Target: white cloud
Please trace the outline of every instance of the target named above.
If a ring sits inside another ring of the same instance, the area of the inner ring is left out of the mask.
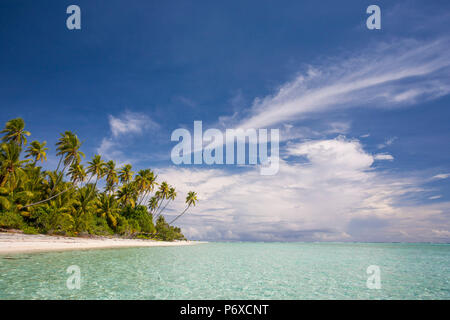
[[[442,195],[437,195],[435,196],[431,196],[427,199],[432,200],[443,198],[442,197]]]
[[[432,177],[432,179],[446,179],[450,177],[450,173],[441,173],[443,174],[438,174]]]
[[[372,106],[388,108],[406,104],[411,104],[445,95],[450,92],[450,80],[445,74],[447,69],[450,65],[450,47],[448,39],[443,39],[426,43],[411,40],[405,41],[397,41],[372,47],[358,56],[341,60],[341,62],[329,61],[315,67],[310,67],[306,74],[297,76],[294,80],[281,86],[275,94],[262,98],[256,98],[249,112],[250,116],[236,124],[235,127],[252,128],[267,128],[283,122],[301,119],[313,113],[341,110],[352,107]],[[407,87],[403,84],[405,80],[409,81]]]
[[[307,157],[310,162],[327,170],[335,170],[338,166],[340,170],[349,169],[351,173],[358,169],[371,167],[374,158],[364,152],[359,142],[355,140],[350,141],[341,136],[336,139],[330,140],[326,140],[312,141],[298,144],[290,145],[287,150],[288,154]]]
[[[176,101],[174,102],[178,102],[184,105],[185,106],[189,106],[187,107],[193,108],[197,106],[197,103],[191,99],[183,96],[176,96],[174,100]]]
[[[398,40],[370,47],[358,55],[339,57],[332,59],[321,59],[325,61],[315,66],[309,66],[306,72],[297,76],[294,80],[281,85],[275,93],[262,98],[255,98],[250,108],[244,109],[241,113],[235,112],[230,116],[220,116],[216,125],[225,128],[277,128],[281,130],[280,141],[334,133],[347,134],[350,124],[337,121],[331,129],[318,132],[310,128],[297,126],[292,129],[286,126],[317,114],[323,113],[327,115],[350,108],[364,107],[391,108],[414,104],[439,97],[450,93],[450,79],[447,74],[450,63],[450,39],[444,38],[429,42],[422,42],[414,40]],[[378,146],[380,149],[392,144],[397,138],[393,137]],[[214,142],[211,147],[217,146],[221,142]]]
[[[449,238],[450,238],[450,231],[448,230],[432,230],[432,232],[436,234],[438,237]]]
[[[386,141],[382,144],[378,144],[378,149],[382,149],[393,144],[396,139],[397,141],[397,137],[391,137],[393,138],[386,139]]]
[[[126,111],[119,116],[108,115],[111,134],[108,136],[103,138],[101,143],[96,152],[106,159],[112,159],[116,161],[118,166],[126,163],[130,163],[134,161],[130,155],[125,153],[121,147],[124,145],[124,141],[128,140],[133,136],[140,135],[146,131],[157,130],[160,126],[148,116],[146,114]]]
[[[350,126],[347,122],[327,122],[327,127],[316,130],[296,125],[295,121],[306,118],[315,113],[329,114],[346,108],[367,107],[391,108],[416,103],[450,93],[450,81],[446,73],[450,64],[450,53],[448,39],[428,43],[401,41],[372,48],[359,56],[345,59],[338,63],[328,61],[308,70],[305,75],[300,75],[289,83],[282,85],[275,94],[255,100],[250,109],[245,110],[245,118],[239,113],[219,118],[218,124],[224,127],[261,128],[282,127],[282,140],[287,141],[286,154],[300,161],[288,162],[280,159],[280,170],[276,176],[260,176],[258,168],[239,168],[237,172],[226,169],[169,167],[157,169],[160,179],[172,182],[178,190],[179,198],[172,208],[174,213],[184,210],[183,195],[190,190],[198,191],[200,203],[190,213],[178,221],[188,237],[200,239],[243,240],[308,240],[427,241],[442,237],[442,232],[437,236],[435,230],[450,230],[450,203],[441,203],[430,205],[417,205],[413,200],[423,196],[422,180],[413,176],[401,177],[372,168],[374,160],[393,160],[392,155],[385,153],[372,155],[365,151],[359,141],[341,136],[335,139],[322,138],[328,133],[346,133]],[[99,149],[113,150],[115,138],[128,133],[139,134],[145,125],[138,124],[139,117],[126,117],[117,118],[110,116],[112,137],[104,139]],[[315,138],[315,140],[292,143],[293,139]],[[447,179],[450,174],[438,174],[433,179]],[[394,137],[384,143],[381,148],[393,144]],[[408,206],[404,204],[404,197],[408,197]]]
[[[120,143],[113,138],[109,137],[110,138],[104,137],[100,145],[97,149],[97,153],[101,155],[105,159],[110,160],[114,160],[117,166],[121,166],[127,163],[133,162],[133,159],[127,156],[120,147]]]
[[[374,155],[374,159],[377,160],[394,160],[394,157],[393,156],[389,154],[384,153],[382,154],[378,154]]]
[[[156,129],[160,126],[146,115],[141,113],[136,113],[127,111],[119,117],[114,117],[113,115],[109,115],[109,123],[111,131],[113,136],[116,137],[120,135],[131,134],[141,134],[144,130],[151,129]]]
[[[421,180],[412,177],[402,178],[389,176],[372,169],[375,157],[364,151],[359,141],[339,137],[335,139],[311,141],[289,145],[288,151],[291,156],[305,158],[308,162],[296,163],[281,160],[279,173],[274,176],[260,176],[256,167],[239,172],[230,172],[226,169],[169,167],[157,170],[161,179],[174,182],[181,197],[190,190],[198,191],[200,202],[186,216],[179,220],[179,224],[188,236],[199,239],[286,241],[295,240],[325,240],[342,241],[353,240],[415,241],[434,238],[431,230],[434,225],[432,219],[443,219],[437,224],[441,228],[450,227],[448,219],[444,219],[450,208],[449,204],[438,207],[403,207],[401,199],[405,196],[421,195],[423,190],[420,186]],[[358,235],[350,226],[355,225],[356,221],[368,221],[365,226],[369,231]],[[174,208],[176,212],[181,211],[184,205],[179,199]],[[371,230],[370,223],[375,224]]]
[[[435,42],[400,41],[380,45],[357,56],[310,67],[306,74],[297,76],[294,80],[281,86],[275,94],[254,100],[252,106],[241,114],[235,113],[229,117],[220,117],[218,124],[226,128],[281,128],[281,140],[287,142],[286,147],[281,151],[299,161],[280,160],[280,170],[276,176],[260,176],[256,168],[238,172],[219,169],[163,168],[160,176],[169,181],[174,181],[182,194],[192,189],[199,193],[200,204],[180,223],[186,233],[199,239],[266,240],[401,241],[443,241],[433,231],[437,227],[450,230],[450,203],[418,205],[423,197],[424,190],[420,185],[428,181],[412,175],[401,177],[372,167],[374,161],[395,159],[388,152],[372,155],[365,151],[358,140],[349,140],[342,136],[335,139],[317,138],[332,133],[346,133],[351,125],[343,123],[330,124],[330,114],[348,108],[366,107],[391,108],[414,104],[450,93],[450,79],[446,74],[450,65],[450,46],[447,38]],[[313,129],[300,126],[298,121],[319,113],[327,120],[328,128]],[[393,144],[395,136],[378,145],[380,149]],[[434,179],[449,178],[450,174],[439,174]],[[291,142],[300,139],[317,139],[299,143]],[[183,210],[180,202],[177,210]]]

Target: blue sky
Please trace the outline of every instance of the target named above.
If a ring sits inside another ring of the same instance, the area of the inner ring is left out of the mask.
[[[448,242],[450,238],[450,150],[448,146],[450,134],[450,53],[450,14],[448,1],[281,1],[117,1],[43,1],[3,0],[0,4],[0,89],[1,123],[18,116],[24,117],[33,139],[46,140],[52,147],[61,131],[74,130],[84,142],[83,149],[88,158],[98,152],[121,163],[130,162],[136,168],[151,167],[183,193],[190,189],[199,191],[200,204],[179,224],[190,238],[215,240],[386,241],[431,241]],[[261,177],[255,168],[192,166],[176,167],[170,162],[171,132],[180,127],[192,129],[194,120],[202,120],[204,126],[222,129],[244,126],[280,129],[282,163],[279,174],[273,177]],[[71,31],[66,28],[66,7],[72,4],[80,5],[82,15],[82,30]],[[371,4],[379,4],[382,14],[382,30],[366,29],[366,8]],[[57,160],[52,148],[46,167],[56,166]],[[181,197],[168,215],[183,207]]]

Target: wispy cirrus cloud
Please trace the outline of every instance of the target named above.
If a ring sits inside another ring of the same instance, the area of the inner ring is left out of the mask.
[[[446,37],[432,42],[405,40],[382,44],[364,51],[360,54],[332,59],[308,68],[307,72],[284,84],[272,95],[255,99],[251,107],[242,112],[234,112],[232,116],[219,117],[218,125],[230,128],[281,128],[281,140],[287,142],[281,152],[295,158],[305,158],[307,162],[280,160],[280,172],[275,176],[262,177],[254,170],[236,173],[227,170],[211,169],[162,168],[161,177],[178,181],[177,185],[182,192],[192,189],[198,190],[201,205],[181,222],[188,235],[201,239],[256,240],[272,240],[403,241],[447,241],[443,233],[432,232],[438,227],[450,230],[447,217],[450,211],[450,203],[418,205],[425,195],[422,185],[428,182],[428,178],[416,176],[402,177],[373,167],[374,161],[393,161],[394,157],[387,153],[369,154],[357,139],[346,139],[343,135],[333,139],[319,138],[331,133],[346,134],[350,128],[350,122],[332,122],[329,115],[348,108],[394,108],[417,104],[450,93],[450,80],[448,73],[450,66],[450,43]],[[300,126],[302,120],[321,114],[327,115],[319,130]],[[395,137],[386,140],[379,149],[393,144]],[[439,174],[434,179],[448,179],[447,174]],[[367,138],[369,133],[360,137]]]
[[[392,145],[393,144],[396,139],[397,141],[397,137],[391,137],[393,138],[386,139],[386,141],[384,143],[378,144],[377,148],[380,149],[382,149]]]
[[[120,116],[116,117],[112,115],[108,116],[111,133],[115,138],[121,135],[134,134],[140,134],[148,129],[155,129],[159,128],[159,125],[146,115],[141,113],[137,113],[128,111],[126,111]]]
[[[437,98],[450,93],[450,79],[448,75],[450,68],[450,38],[442,38],[427,42],[412,39],[394,40],[388,43],[383,43],[364,49],[358,54],[346,54],[332,58],[324,59],[318,64],[308,66],[305,72],[301,73],[291,81],[280,85],[276,92],[265,97],[255,99],[249,108],[243,108],[241,112],[236,111],[231,115],[220,116],[216,125],[225,128],[280,128],[280,141],[287,141],[300,138],[314,138],[332,133],[346,134],[350,127],[350,123],[326,121],[327,129],[316,130],[301,125],[301,121],[316,115],[324,114],[328,117],[332,114],[350,108],[398,108]],[[381,149],[392,144],[398,137],[392,137],[377,146]],[[210,147],[216,147],[221,142],[214,142]]]
[[[432,177],[432,179],[445,179],[450,178],[450,173],[440,173],[442,174],[438,174]]]
[[[108,117],[110,129],[110,135],[103,138],[101,143],[97,150],[97,152],[107,159],[112,159],[117,161],[119,165],[132,162],[134,161],[133,157],[129,154],[125,154],[123,148],[123,142],[130,139],[134,136],[142,135],[145,131],[155,131],[161,127],[147,115],[142,113],[127,111],[118,116],[109,115]]]
[[[414,40],[403,40],[380,44],[367,49],[358,55],[343,57],[336,59],[329,59],[315,66],[309,66],[306,72],[297,76],[293,81],[280,86],[276,93],[267,97],[255,99],[245,118],[234,123],[235,127],[252,128],[262,128],[269,127],[282,123],[302,119],[313,113],[328,112],[336,111],[354,107],[366,107],[389,108],[413,104],[445,95],[450,92],[450,80],[447,75],[450,67],[450,43],[448,38],[442,38],[431,42],[422,42]]]

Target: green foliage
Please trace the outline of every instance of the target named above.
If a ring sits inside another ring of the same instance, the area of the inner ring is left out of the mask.
[[[185,238],[180,229],[177,227],[170,226],[165,220],[163,216],[160,216],[157,220],[156,226],[157,234],[158,238],[165,241],[182,240],[186,239]]]
[[[71,236],[75,235],[75,221],[73,216],[65,212],[56,210],[48,206],[41,206],[34,209],[29,219],[28,220],[30,225],[40,231],[40,233],[58,234],[62,235]]]
[[[27,146],[27,137],[32,134],[25,130],[25,122],[20,117],[7,122],[5,127],[0,133],[4,134],[0,142],[0,228],[20,229],[29,234],[44,233],[70,236],[83,235],[108,235],[117,234],[127,237],[135,237],[143,239],[154,239],[170,240],[184,239],[180,229],[172,226],[165,221],[163,214],[165,209],[177,196],[176,190],[166,182],[158,183],[156,174],[151,169],[142,169],[135,173],[129,163],[117,169],[114,161],[105,161],[97,154],[85,165],[81,164],[85,154],[80,150],[82,143],[74,132],[66,131],[61,134],[56,144],[56,155],[61,158],[55,171],[45,171],[38,165],[46,161],[48,150],[46,142],[33,141]],[[182,216],[197,201],[195,192],[190,192],[186,200],[186,209],[172,221]],[[97,189],[97,184],[102,178],[105,182],[105,188],[103,192]]]
[[[25,225],[22,229],[25,234],[37,234],[39,233],[37,229],[31,226]]]
[[[24,222],[22,217],[20,214],[13,212],[5,211],[7,212],[0,212],[0,226],[1,228],[12,229],[20,229],[24,226]]]
[[[88,228],[87,228],[89,233],[95,235],[101,235],[105,236],[114,234],[114,231],[112,230],[108,224],[107,220],[101,217],[96,216],[94,215],[89,216],[91,217],[89,221]]]
[[[149,233],[153,233],[156,231],[152,220],[152,216],[148,212],[146,207],[141,205],[134,208],[129,205],[124,208],[122,214],[131,224],[134,228],[134,232]]]

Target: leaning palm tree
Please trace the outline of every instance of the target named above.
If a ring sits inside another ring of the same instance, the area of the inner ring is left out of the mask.
[[[82,144],[76,135],[70,131],[67,131],[63,134],[62,134],[56,145],[57,145],[57,156],[61,156],[61,157],[56,170],[58,171],[62,161],[64,163],[64,167],[62,171],[63,173],[68,166],[69,166],[74,162],[81,162],[81,157],[85,157],[84,153],[80,151],[80,149]]]
[[[140,170],[135,177],[135,180],[137,191],[139,195],[144,193],[147,187],[148,183],[148,182],[145,170]]]
[[[40,204],[48,202],[52,200],[73,189],[74,189],[75,185],[74,183],[64,182],[62,177],[64,177],[63,172],[51,171],[46,173],[48,180],[48,189],[45,193],[48,195],[48,198],[29,204],[25,205],[24,208],[26,208]]]
[[[82,164],[81,164],[77,162],[73,162],[69,168],[68,173],[70,176],[72,183],[76,185],[78,183],[85,181],[87,175]]]
[[[129,184],[133,177],[134,172],[130,170],[132,169],[132,168],[131,164],[126,164],[120,169],[119,173],[119,177],[120,181],[124,184]]]
[[[150,210],[150,214],[153,214],[156,209],[158,205],[158,198],[156,196],[152,196],[154,197],[151,197],[148,203],[148,206]]]
[[[164,206],[157,214],[155,217],[155,219],[159,217],[158,216],[162,214],[165,209],[170,202],[170,201],[174,201],[177,195],[175,188],[171,187],[170,188],[167,195],[167,201]]]
[[[139,205],[145,200],[148,194],[148,193],[152,192],[156,184],[156,177],[154,173],[149,169],[145,169],[139,171],[135,178],[136,185],[137,187],[138,193],[140,197]]]
[[[46,195],[51,195],[53,191],[57,191],[58,192],[64,189],[64,177],[62,172],[54,171],[46,171],[45,174],[47,190],[45,191]]]
[[[93,176],[96,176],[96,180],[94,184],[94,188],[96,187],[98,180],[102,178],[104,176],[105,172],[105,164],[100,155],[95,155],[92,160],[88,162],[87,173],[92,175],[90,176],[88,183],[89,183]]]
[[[18,118],[10,120],[6,123],[5,127],[0,133],[5,133],[5,135],[2,139],[3,141],[8,142],[13,142],[19,145],[20,146],[25,145],[27,144],[27,140],[26,136],[30,136],[31,134],[30,132],[25,130],[25,123],[23,119],[21,118]]]
[[[159,189],[155,194],[155,195],[158,199],[158,204],[157,208],[155,212],[159,212],[158,211],[165,199],[167,199],[169,193],[170,187],[167,182],[165,182],[165,181],[161,183]]]
[[[65,131],[64,133],[60,133],[60,137],[57,142],[56,144],[57,156],[61,156],[58,163],[56,170],[57,171],[59,170],[61,163],[63,160],[65,155],[65,151],[64,150],[66,147],[68,143],[69,137],[74,134],[70,131]]]
[[[49,149],[46,147],[46,142],[45,140],[42,144],[38,141],[35,141],[31,142],[26,151],[26,158],[33,157],[34,159],[34,164],[36,164],[39,159],[42,163],[43,162],[47,160],[47,156],[46,151]]]
[[[184,215],[191,205],[195,206],[197,202],[198,201],[196,192],[190,191],[187,196],[186,198],[186,202],[187,206],[184,211],[169,223],[169,225],[170,225],[183,215]]]

